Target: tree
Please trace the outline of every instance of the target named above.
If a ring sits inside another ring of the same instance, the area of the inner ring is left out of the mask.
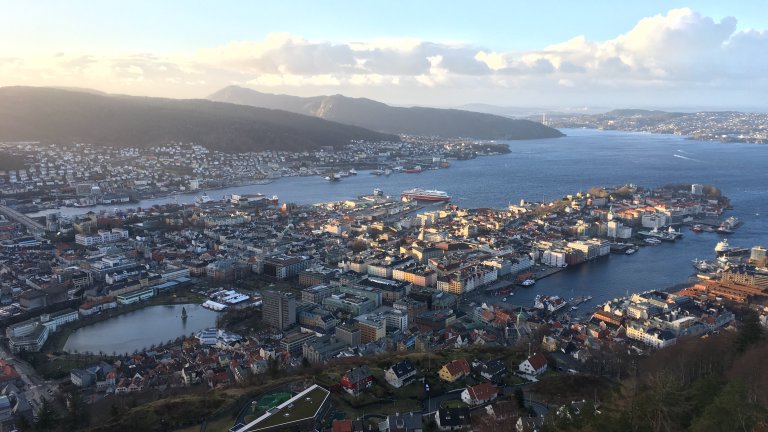
[[[521,408],[525,408],[525,396],[523,391],[521,387],[516,387],[514,391],[515,400],[517,401],[519,407]]]
[[[40,407],[38,420],[36,424],[36,430],[43,431],[47,431],[54,430],[56,425],[58,421],[58,418],[49,400],[45,398],[42,398],[42,402]]]
[[[768,416],[768,409],[751,401],[748,396],[746,386],[739,382],[732,382],[727,385],[713,402],[704,410],[703,414],[694,421],[691,427],[692,432],[707,431],[751,431],[760,421]]]
[[[66,397],[69,401],[67,413],[67,417],[64,420],[68,430],[77,430],[88,425],[89,417],[86,405],[82,403],[79,394],[75,392],[71,392],[66,395]]]
[[[32,426],[28,420],[24,415],[17,415],[16,418],[16,426],[18,430],[22,432],[31,431],[33,427]]]
[[[738,352],[742,353],[750,346],[761,340],[763,336],[763,330],[759,320],[759,318],[755,312],[750,310],[744,316],[742,320],[742,325],[739,330],[736,342],[736,348]]]

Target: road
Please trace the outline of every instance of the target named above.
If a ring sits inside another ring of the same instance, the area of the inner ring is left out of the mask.
[[[8,361],[9,364],[13,365],[24,384],[22,392],[33,408],[36,414],[39,410],[43,399],[52,399],[57,386],[57,382],[45,380],[27,363],[19,359],[9,352],[6,347],[0,344],[0,356]]]

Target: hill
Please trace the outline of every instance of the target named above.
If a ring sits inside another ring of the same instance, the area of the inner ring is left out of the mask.
[[[0,141],[37,141],[54,143],[77,142],[125,147],[143,147],[166,144],[170,142],[195,142],[211,149],[234,153],[240,152],[271,150],[304,151],[326,146],[340,147],[352,140],[399,140],[399,137],[289,112],[202,100],[183,100],[98,94],[88,92],[49,88],[23,87],[2,87],[0,91]]]
[[[462,110],[413,107],[394,107],[370,99],[345,97],[341,95],[310,97],[306,98],[293,96],[269,94],[235,86],[229,86],[209,96],[208,100],[275,109],[279,109],[312,116],[387,133],[452,137],[464,137],[480,139],[508,140],[550,138],[564,136],[559,131],[529,120],[518,120],[496,115]]]

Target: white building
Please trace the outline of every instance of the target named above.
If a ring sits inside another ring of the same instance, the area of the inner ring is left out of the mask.
[[[130,238],[127,230],[120,228],[114,228],[110,231],[106,230],[100,230],[95,234],[76,234],[75,239],[76,243],[85,246],[91,246],[106,243],[114,242]]]
[[[547,369],[547,359],[540,353],[535,353],[519,364],[518,370],[522,373],[533,376],[537,376],[543,374]]]

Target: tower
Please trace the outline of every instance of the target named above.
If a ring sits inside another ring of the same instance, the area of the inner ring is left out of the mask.
[[[275,328],[282,330],[286,329],[296,323],[296,299],[294,294],[289,292],[267,291],[263,291],[262,320],[267,324]]]

